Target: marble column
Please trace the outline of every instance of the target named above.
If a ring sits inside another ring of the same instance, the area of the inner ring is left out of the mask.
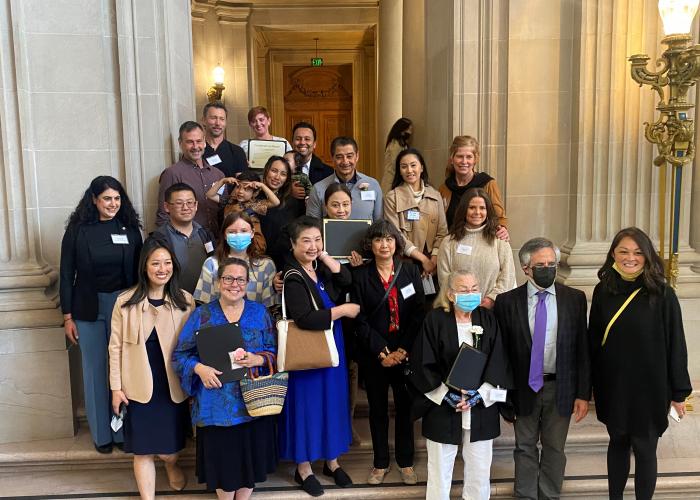
[[[208,88],[213,84],[212,75],[213,68],[220,64],[225,70],[225,88],[222,100],[227,107],[228,115],[226,135],[228,140],[237,143],[241,140],[249,137],[250,132],[247,120],[247,112],[252,105],[248,58],[250,53],[248,27],[248,22],[251,11],[251,7],[235,7],[216,1],[207,3],[193,2],[192,30],[195,97],[198,116],[208,101],[206,95]],[[282,117],[278,117],[273,123],[273,128],[277,125],[280,129],[275,132],[284,135]]]
[[[425,18],[426,0],[403,0],[403,12],[402,75],[402,115],[413,121],[413,147],[423,150],[426,130],[426,124],[424,118],[426,114],[426,84],[425,71],[426,67],[425,52]]]
[[[44,2],[40,0],[0,0],[0,135],[2,174],[0,178],[0,392],[0,443],[72,436],[74,429],[74,407],[80,399],[79,370],[71,373],[69,359],[78,354],[78,348],[67,351],[57,293],[57,272],[65,221],[89,183],[96,175],[111,175],[121,180],[148,228],[155,209],[158,174],[177,157],[177,129],[182,120],[194,118],[190,14],[188,0],[92,0],[81,2]]]
[[[384,0],[379,3],[377,54],[377,86],[377,135],[376,152],[378,177],[380,180],[383,173],[383,161],[386,138],[391,127],[396,120],[402,116],[402,46],[403,8],[402,0]],[[369,150],[364,154],[370,154]]]
[[[648,87],[640,89],[629,75],[628,55],[647,52],[654,60],[661,52],[660,40],[663,36],[656,0],[609,2],[602,0],[584,0],[580,5],[580,22],[575,38],[573,56],[578,66],[579,84],[575,86],[571,120],[571,195],[568,217],[568,240],[563,246],[562,276],[566,283],[591,291],[597,281],[596,272],[605,259],[611,240],[619,229],[633,225],[641,228],[658,242],[658,185],[659,169],[651,164],[656,151],[643,137],[643,123],[655,121],[656,96]],[[692,266],[700,261],[700,257],[689,244],[692,195],[692,177],[687,169],[683,185],[684,196],[680,225],[680,271],[678,292],[680,296],[698,296],[700,292],[700,275],[692,271]]]

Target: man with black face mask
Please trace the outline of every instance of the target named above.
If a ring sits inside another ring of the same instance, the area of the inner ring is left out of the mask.
[[[519,288],[497,295],[494,311],[499,323],[505,348],[511,363],[515,388],[511,393],[515,412],[515,497],[523,499],[559,498],[563,481],[566,461],[564,449],[572,412],[577,423],[586,416],[591,393],[589,348],[587,338],[586,298],[583,292],[555,282],[560,255],[559,249],[548,239],[539,237],[527,241],[519,250],[519,260],[528,281]],[[541,456],[536,446],[539,440],[542,447]]]

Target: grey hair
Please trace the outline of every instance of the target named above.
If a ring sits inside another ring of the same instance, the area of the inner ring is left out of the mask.
[[[448,275],[447,282],[447,286],[441,288],[433,304],[433,308],[441,308],[446,312],[450,312],[452,305],[447,295],[448,290],[454,291],[454,284],[457,278],[468,276],[474,277],[478,281],[475,273],[469,270],[454,270]]]
[[[529,240],[523,244],[518,253],[518,255],[521,266],[529,266],[532,254],[544,248],[551,248],[555,254],[557,264],[559,263],[561,256],[560,249],[549,239],[542,237],[536,237]]]

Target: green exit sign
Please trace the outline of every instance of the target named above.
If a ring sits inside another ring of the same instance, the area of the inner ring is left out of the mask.
[[[311,58],[311,66],[315,67],[319,67],[323,65],[323,59],[319,57],[313,57],[315,58]]]

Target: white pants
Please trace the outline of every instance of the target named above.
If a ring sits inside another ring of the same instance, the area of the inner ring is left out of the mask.
[[[492,461],[492,450],[493,440],[481,441],[470,443],[470,430],[463,430],[462,455],[464,463],[464,474],[462,498],[470,500],[487,500],[490,496],[490,469]],[[458,449],[457,445],[439,443],[426,439],[426,444],[428,455],[428,475],[426,493],[426,500],[449,500],[454,463]]]

